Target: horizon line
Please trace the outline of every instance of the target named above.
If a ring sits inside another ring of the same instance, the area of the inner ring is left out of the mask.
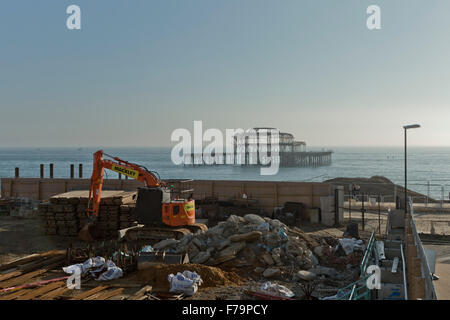
[[[161,146],[142,146],[138,145],[134,146],[124,146],[120,145],[114,146],[60,146],[56,145],[54,146],[0,146],[0,149],[21,149],[19,148],[34,149],[56,148],[65,149],[84,149],[84,148],[88,149],[117,148],[170,148],[174,147],[169,145]],[[403,148],[405,145],[391,145],[387,146],[383,145],[372,145],[368,146],[360,145],[311,145],[306,147],[309,148],[370,148]],[[449,148],[450,145],[408,145],[408,148]]]

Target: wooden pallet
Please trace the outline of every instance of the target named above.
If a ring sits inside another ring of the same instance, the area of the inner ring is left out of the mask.
[[[131,282],[126,279],[120,279],[108,281],[102,283],[97,281],[89,280],[81,284],[82,291],[72,290],[68,288],[66,282],[69,276],[62,273],[61,267],[65,264],[65,256],[66,251],[58,251],[54,250],[38,254],[34,254],[14,261],[4,265],[0,266],[0,270],[4,270],[0,275],[0,300],[53,300],[57,299],[74,300],[100,300],[119,299],[142,300],[181,299],[183,296],[160,293],[151,295],[152,287],[147,285],[136,282]],[[49,275],[57,273],[61,274],[49,279]],[[133,293],[124,294],[125,291]]]

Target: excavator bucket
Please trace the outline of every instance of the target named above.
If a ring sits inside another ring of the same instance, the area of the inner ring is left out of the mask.
[[[103,239],[103,233],[95,222],[90,222],[85,225],[79,232],[78,236],[80,240],[87,242],[92,242]]]
[[[167,264],[184,264],[189,263],[189,258],[187,254],[179,254],[171,253],[163,251],[164,252],[152,252],[140,253],[140,254],[137,260],[138,264],[138,270],[142,270],[154,265]]]

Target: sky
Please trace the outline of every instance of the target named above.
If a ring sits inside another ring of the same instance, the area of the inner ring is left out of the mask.
[[[172,146],[171,133],[179,127],[193,131],[193,120],[202,120],[204,128],[230,129],[269,126],[294,134],[296,139],[306,141],[308,146],[400,146],[403,142],[403,124],[420,123],[422,128],[409,132],[408,143],[413,146],[446,146],[450,145],[450,18],[450,0],[370,0],[312,0],[308,1],[292,0],[131,0],[71,0],[3,1],[0,11],[0,147],[96,146]],[[68,30],[66,8],[73,3],[81,8],[81,30]],[[366,8],[374,3],[381,8],[381,30],[368,30]]]

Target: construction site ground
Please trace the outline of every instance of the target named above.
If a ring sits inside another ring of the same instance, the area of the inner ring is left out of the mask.
[[[108,286],[109,292],[118,293],[108,299],[121,299],[129,297],[147,285],[152,285],[154,292],[168,292],[167,274],[191,268],[204,274],[204,278],[211,283],[201,286],[194,296],[186,299],[202,300],[225,299],[249,299],[245,294],[246,290],[257,290],[266,280],[254,272],[255,266],[237,267],[231,263],[226,263],[216,268],[195,265],[185,265],[179,270],[169,266],[164,266],[159,270],[141,273],[137,271],[126,275],[120,279],[100,283],[94,280],[84,283],[82,292],[101,286]],[[6,216],[0,216],[0,264],[5,264],[22,257],[32,254],[46,252],[52,250],[65,250],[70,244],[74,247],[85,245],[75,238],[44,235],[37,218],[25,218]],[[450,214],[416,214],[416,222],[419,232],[423,232],[428,234],[425,245],[430,245],[437,249],[437,273],[442,278],[435,284],[439,295],[450,298],[447,285],[450,278],[450,268],[448,268],[450,259],[450,244],[444,235],[449,227]],[[302,230],[316,238],[330,237],[341,238],[348,223],[359,222],[359,231],[361,239],[367,239],[374,230],[380,239],[384,236],[386,225],[386,214],[380,214],[381,234],[379,228],[378,213],[365,213],[365,227],[362,231],[361,213],[353,212],[350,220],[349,212],[345,212],[345,223],[339,227],[328,227],[321,225],[308,225],[302,226]],[[276,282],[290,288],[299,298],[304,294],[301,284],[291,281],[292,275],[289,270],[285,270]],[[33,277],[33,282],[67,276],[62,270],[62,266]],[[315,296],[324,296],[336,294],[338,287],[331,281],[317,287]],[[441,235],[429,235],[431,221],[445,221],[446,227],[440,226]],[[66,290],[62,296],[67,298],[80,293],[72,290]],[[102,295],[98,293],[90,296],[94,298]],[[213,274],[205,275],[206,269]],[[153,274],[153,279],[149,279],[149,274]]]
[[[163,266],[159,273],[151,272],[143,272],[140,277],[138,271],[128,274],[117,280],[102,282],[91,280],[83,285],[83,291],[90,290],[98,286],[109,286],[109,289],[116,288],[121,288],[120,294],[110,299],[122,299],[133,294],[147,284],[152,285],[153,291],[168,292],[168,285],[167,274],[187,269],[199,271],[206,280],[214,278],[216,282],[200,286],[198,291],[193,297],[187,298],[196,300],[207,299],[246,299],[250,298],[243,293],[247,290],[257,290],[266,280],[261,275],[254,272],[255,266],[237,266],[230,262],[222,264],[219,268],[190,265],[183,265],[176,270],[168,266]],[[70,244],[74,247],[86,245],[74,238],[44,235],[37,218],[25,218],[6,216],[0,216],[0,264],[5,264],[22,257],[52,250],[65,250]],[[338,227],[305,226],[305,231],[309,234],[321,237],[330,237],[341,238],[346,226]],[[290,288],[299,298],[304,294],[300,283],[292,282],[293,273],[286,267],[276,282]],[[67,276],[63,271],[62,265],[47,272],[40,274],[27,282],[35,282]],[[339,286],[331,280],[318,286],[316,296],[336,295]],[[63,297],[68,298],[76,293],[72,290],[64,292]],[[370,231],[360,233],[363,238],[369,238]],[[209,272],[214,268],[212,275],[205,275],[207,267]],[[352,283],[353,273],[347,282]],[[153,275],[152,279],[148,278],[149,273]]]

